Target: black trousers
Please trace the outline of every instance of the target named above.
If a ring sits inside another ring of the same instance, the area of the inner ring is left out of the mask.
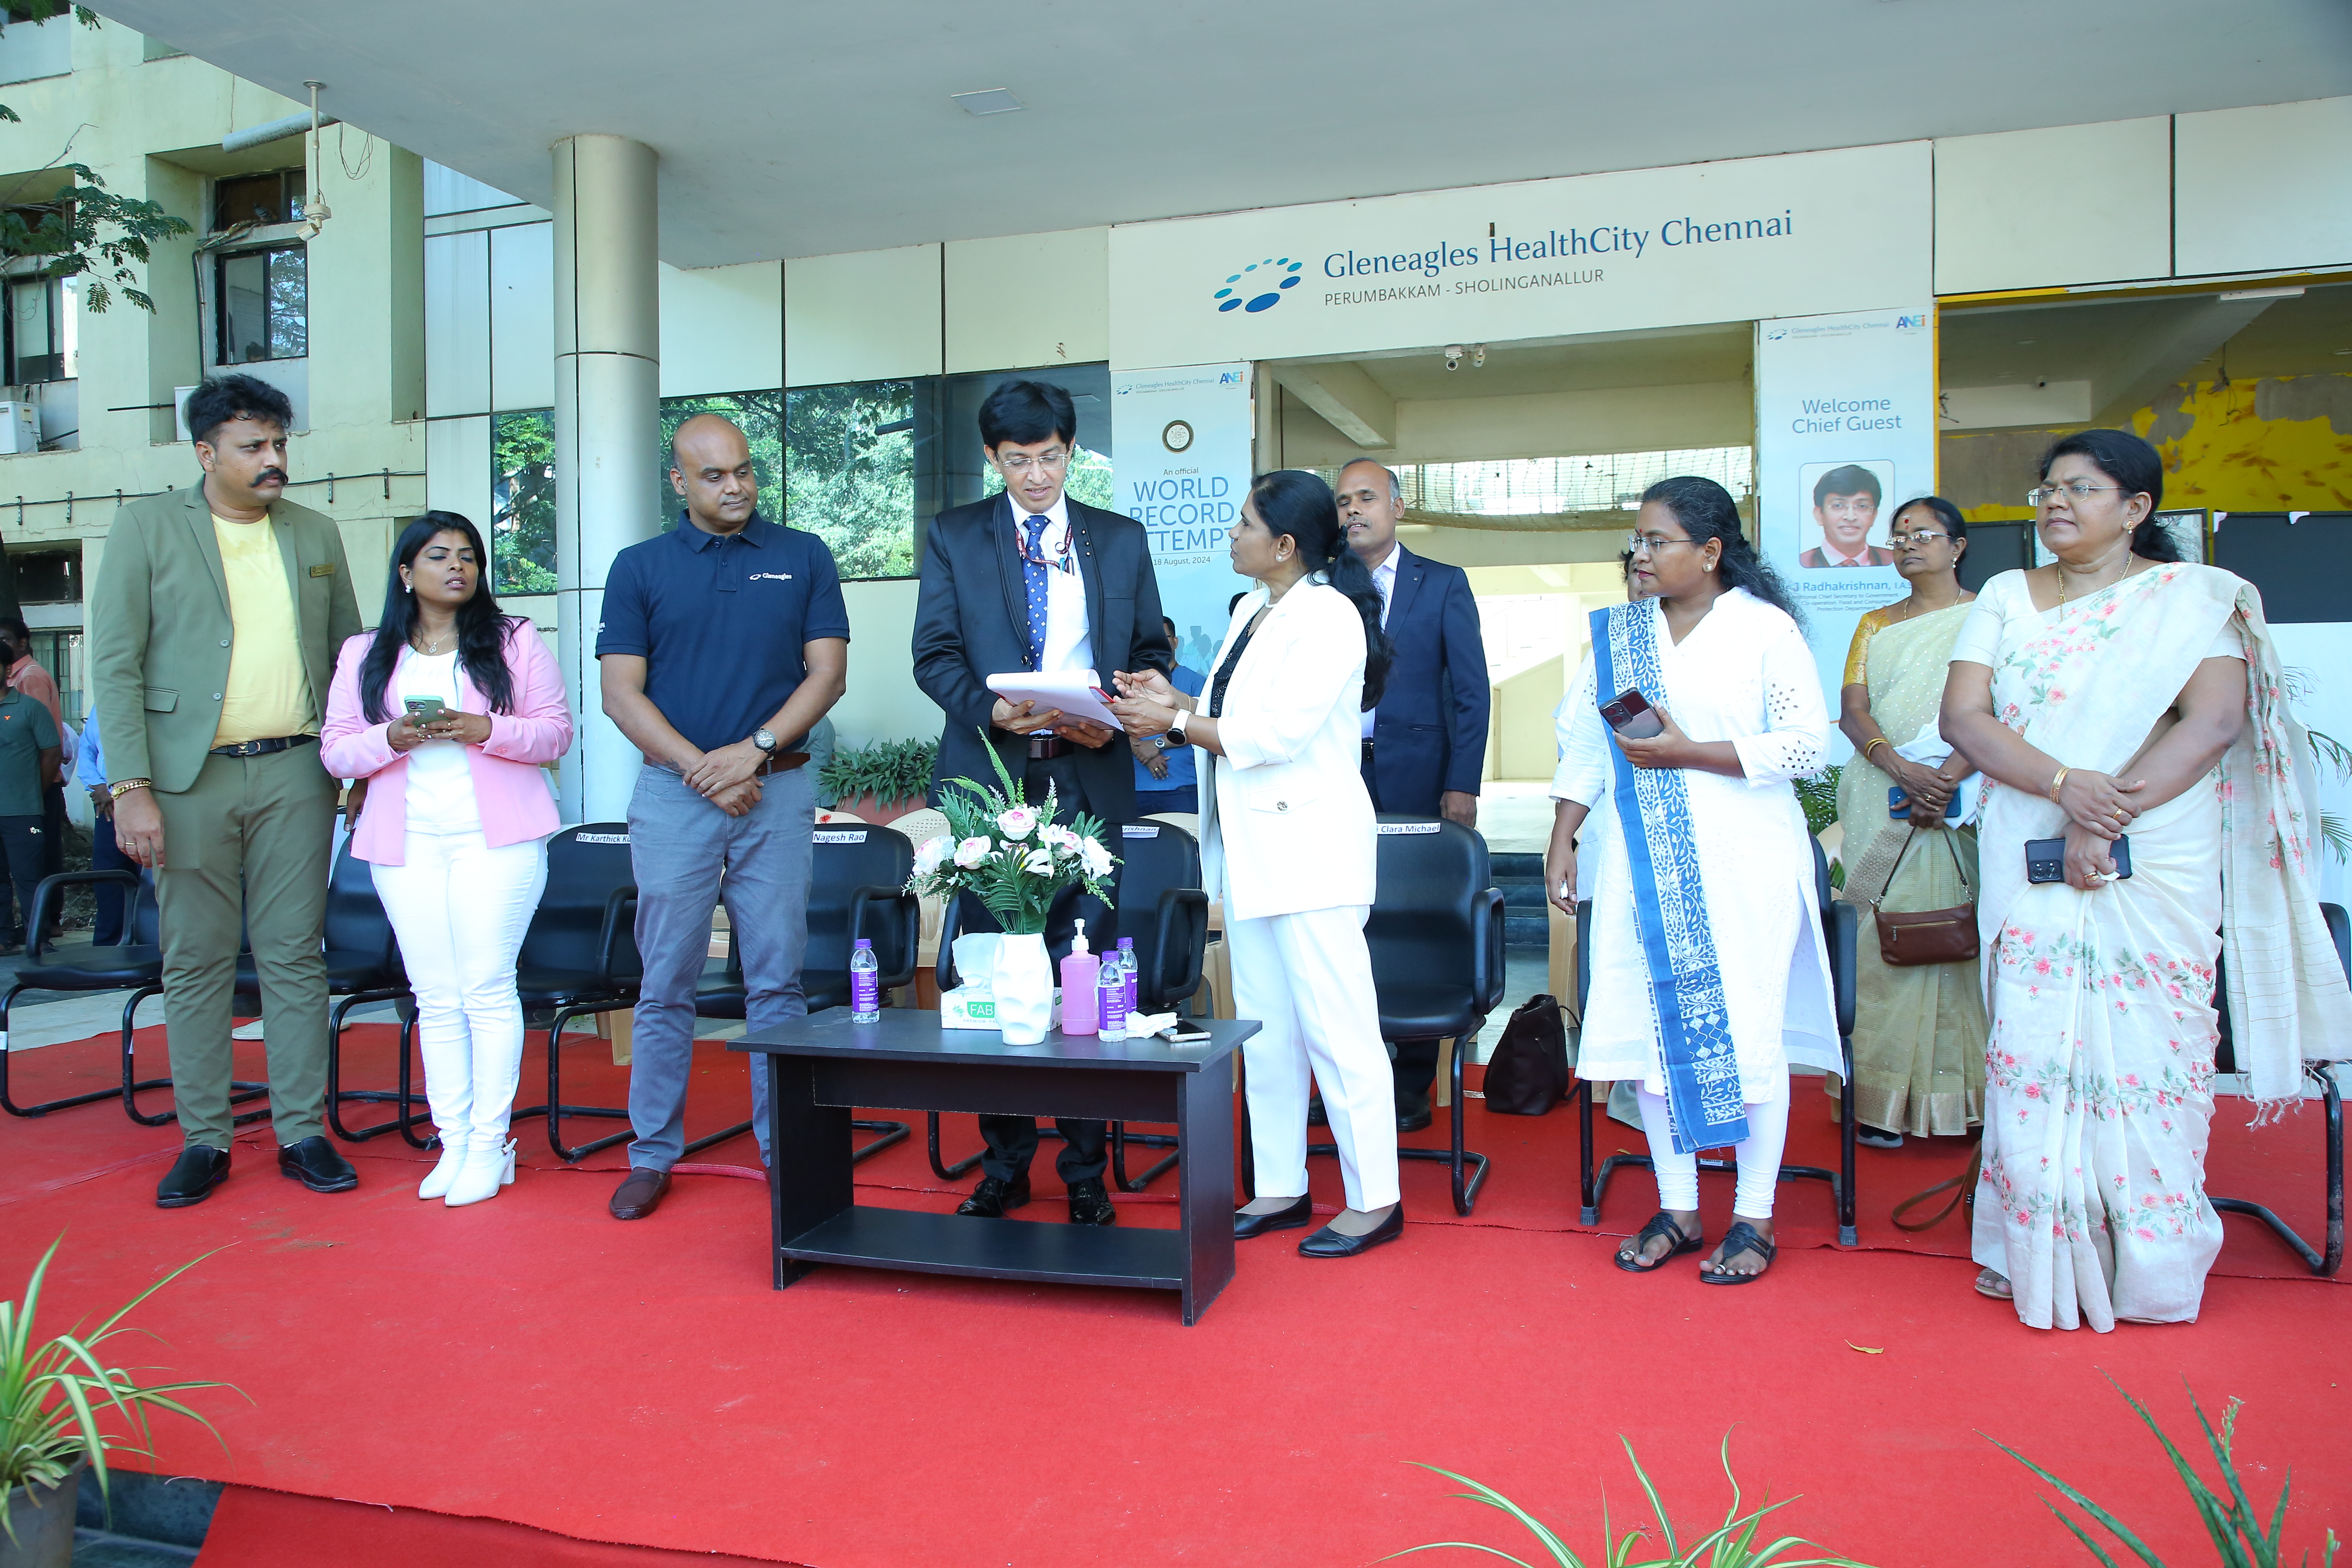
[[[7,944],[26,943],[36,890],[44,874],[45,819],[39,816],[0,816],[0,853],[5,853],[8,879],[13,886],[15,907],[5,922]],[[0,897],[0,906],[8,900]]]
[[[1429,1097],[1433,1084],[1440,1042],[1436,1038],[1388,1042],[1391,1061],[1393,1085],[1400,1100]],[[1381,803],[1372,763],[1368,755],[1361,767],[1363,780],[1376,812],[1386,808]]]
[[[64,784],[44,785],[44,830],[43,865],[45,876],[59,874],[64,870],[64,856],[67,822]]]
[[[1034,1116],[982,1115],[977,1119],[987,1147],[981,1165],[985,1175],[1010,1183],[1026,1175],[1040,1138]],[[1060,1118],[1055,1121],[1066,1145],[1055,1160],[1056,1173],[1065,1184],[1101,1179],[1108,1166],[1108,1124],[1100,1120]],[[1030,802],[1042,805],[1050,785],[1055,792],[1057,820],[1066,822],[1081,811],[1097,810],[1087,799],[1073,759],[1067,756],[1027,761],[1023,780]],[[1086,920],[1090,946],[1099,953],[1109,911],[1101,902],[1081,892],[1066,891],[1049,913],[1045,935],[1049,961],[1057,966],[1069,949],[1078,919]],[[959,902],[959,931],[983,931],[1002,929],[975,899],[966,897]]]
[[[126,941],[124,892],[119,885],[102,882],[95,887],[96,917],[92,941],[95,946],[117,945]],[[136,869],[119,846],[111,816],[108,815],[94,817],[90,867],[93,870]]]

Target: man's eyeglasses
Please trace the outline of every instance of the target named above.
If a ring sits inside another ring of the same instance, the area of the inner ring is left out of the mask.
[[[2028,504],[2037,507],[2048,506],[2068,498],[2080,502],[2097,491],[2120,490],[2121,487],[2114,485],[2095,485],[2084,480],[2077,479],[2056,485],[2042,485],[2028,491]]]
[[[1000,468],[1008,474],[1024,475],[1030,471],[1033,466],[1045,472],[1059,472],[1066,468],[1072,456],[1068,451],[1050,450],[1034,458],[1025,454],[1014,454],[995,459]]]
[[[1629,553],[1635,556],[1653,554],[1673,545],[1690,544],[1696,542],[1686,538],[1675,539],[1636,532],[1629,536],[1625,546]]]

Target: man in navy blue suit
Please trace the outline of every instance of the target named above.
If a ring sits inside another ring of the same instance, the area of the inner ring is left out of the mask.
[[[1364,458],[1348,465],[1339,475],[1338,500],[1351,550],[1369,567],[1384,603],[1384,625],[1396,653],[1379,708],[1363,715],[1363,777],[1377,811],[1444,817],[1475,829],[1479,787],[1487,743],[1491,693],[1477,611],[1468,579],[1462,568],[1420,558],[1396,542],[1402,513],[1402,486],[1392,470]],[[1400,1131],[1429,1126],[1437,1040],[1391,1042]]]
[[[984,684],[990,676],[1033,670],[1088,675],[1100,690],[1113,690],[1113,671],[1171,670],[1173,662],[1144,529],[1131,518],[1084,505],[1063,493],[1077,436],[1073,399],[1058,385],[1016,379],[996,387],[978,410],[979,435],[988,459],[1006,486],[999,495],[938,513],[927,532],[912,643],[915,680],[946,714],[933,786],[960,777],[993,784],[992,748],[1035,805],[1053,789],[1064,820],[1083,811],[1105,822],[1116,847],[1119,827],[1136,815],[1135,763],[1126,738],[1107,727],[1001,699]],[[983,1178],[958,1213],[996,1218],[1030,1202],[1029,1166],[1039,1139],[1034,1117],[983,1114]],[[1073,1224],[1115,1224],[1104,1181],[1106,1122],[1063,1118],[1064,1150],[1057,1160]],[[969,895],[961,907],[968,931],[982,918]],[[1046,932],[1050,946],[1067,947],[1066,929]]]

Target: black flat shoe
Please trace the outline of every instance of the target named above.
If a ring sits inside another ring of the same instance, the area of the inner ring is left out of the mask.
[[[1343,1236],[1327,1226],[1303,1240],[1297,1248],[1301,1256],[1312,1258],[1349,1258],[1401,1237],[1403,1224],[1401,1203],[1392,1207],[1388,1216],[1370,1231],[1358,1236]]]
[[[1701,1283],[1711,1285],[1745,1285],[1762,1278],[1777,1257],[1777,1243],[1762,1237],[1745,1222],[1735,1220],[1721,1244],[1721,1256],[1727,1262],[1745,1252],[1753,1252],[1762,1259],[1762,1266],[1754,1271],[1745,1273],[1723,1269],[1710,1270],[1703,1263],[1700,1269]]]
[[[184,1148],[165,1177],[158,1184],[156,1204],[164,1209],[189,1206],[202,1202],[226,1178],[231,1164],[228,1152],[202,1145],[190,1145]]]
[[[355,1169],[337,1152],[324,1135],[314,1135],[291,1145],[281,1145],[278,1153],[280,1174],[300,1181],[310,1192],[337,1193],[352,1190],[359,1184]]]
[[[1310,1195],[1302,1194],[1286,1207],[1276,1211],[1255,1215],[1237,1210],[1234,1215],[1234,1234],[1236,1240],[1244,1239],[1273,1231],[1305,1227],[1312,1223],[1312,1204]]]
[[[1668,1259],[1696,1249],[1704,1245],[1703,1235],[1695,1230],[1687,1232],[1666,1212],[1659,1211],[1614,1258],[1616,1266],[1625,1271],[1640,1273],[1655,1271]],[[1669,1251],[1646,1258],[1642,1250],[1653,1238],[1667,1237],[1675,1243]]]
[[[1003,1217],[1010,1211],[1024,1205],[1031,1201],[1030,1183],[1025,1175],[1011,1183],[993,1177],[985,1177],[955,1212],[960,1215],[981,1217]]]
[[[1103,1182],[1099,1178],[1074,1182],[1067,1190],[1070,1224],[1083,1226],[1108,1226],[1116,1224],[1117,1215]]]

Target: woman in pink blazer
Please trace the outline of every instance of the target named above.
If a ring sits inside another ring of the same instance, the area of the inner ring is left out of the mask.
[[[352,825],[353,854],[372,864],[374,886],[396,932],[415,996],[426,1092],[444,1152],[418,1193],[456,1207],[489,1199],[513,1179],[515,1143],[507,1137],[523,1044],[523,1016],[516,982],[516,956],[545,882],[544,844],[560,819],[543,767],[568,751],[574,731],[557,665],[529,619],[504,616],[480,577],[489,556],[473,523],[454,512],[426,511],[397,541],[384,608],[376,630],[349,638],[341,651],[321,730],[321,759],[328,772],[366,786]]]

